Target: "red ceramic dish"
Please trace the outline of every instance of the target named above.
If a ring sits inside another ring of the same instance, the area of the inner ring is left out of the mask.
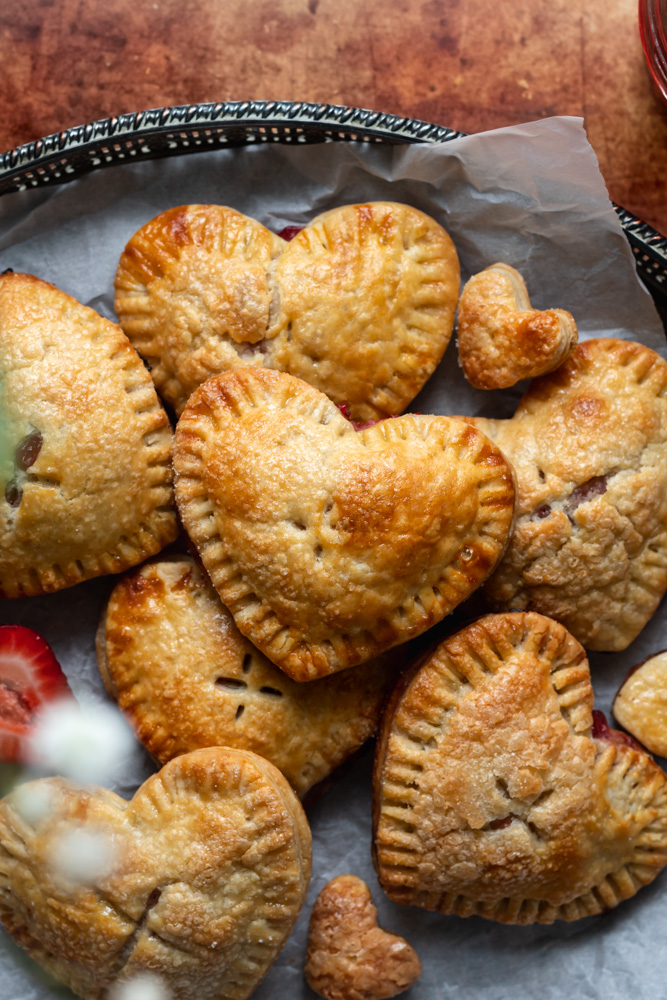
[[[667,0],[639,0],[639,21],[640,33],[645,56],[653,81],[656,91],[663,101],[667,105]]]

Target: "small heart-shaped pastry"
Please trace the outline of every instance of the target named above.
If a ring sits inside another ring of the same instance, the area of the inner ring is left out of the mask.
[[[663,757],[667,756],[667,651],[664,650],[650,657],[632,669],[618,691],[613,704],[613,715],[619,723],[652,753]]]
[[[358,433],[326,396],[289,374],[247,367],[208,380],[191,398],[179,422],[173,447],[177,497],[182,519],[224,604],[229,608],[239,629],[291,678],[309,680],[361,662],[420,633],[444,617],[482,583],[502,553],[512,524],[514,496],[511,470],[500,451],[484,436],[458,419],[409,415],[380,422]]]
[[[541,615],[520,612],[482,617],[445,641],[398,686],[383,722],[374,775],[374,856],[380,882],[392,900],[465,916],[476,914],[506,923],[549,923],[557,919],[572,920],[609,909],[651,881],[667,863],[667,778],[652,759],[621,735],[593,723],[593,694],[585,651],[563,626]]]
[[[121,571],[156,553],[175,538],[178,532],[172,492],[170,460],[171,430],[146,369],[120,328],[49,284],[27,274],[7,273],[0,275],[0,597],[13,598],[58,590],[99,575]]]
[[[226,748],[213,748],[182,755],[146,781],[129,802],[102,788],[79,788],[57,777],[21,785],[0,802],[0,917],[6,929],[28,954],[85,1000],[110,996],[109,989],[149,973],[164,987],[165,995],[183,1000],[245,1000],[263,977],[287,938],[304,901],[310,874],[311,834],[299,802],[282,775],[268,762],[253,754]]]
[[[300,796],[324,778],[376,732],[383,700],[397,673],[387,656],[358,668],[303,685],[291,680],[242,636],[214,589],[191,557],[180,557],[150,562],[122,579],[113,590],[98,633],[98,662],[105,684],[147,748],[162,764],[179,754],[205,746],[224,745],[253,751],[268,759],[282,771]]]
[[[531,609],[561,620],[583,645],[592,650],[623,650],[651,618],[667,588],[667,362],[645,346],[612,338],[583,341],[560,369],[533,382],[511,420],[473,418],[469,421],[492,438],[511,462],[517,477],[518,499],[516,527],[506,553],[485,591],[494,610]]]
[[[459,289],[459,263],[451,238],[432,218],[407,205],[379,202],[339,207],[320,215],[288,242],[234,209],[212,205],[191,205],[170,209],[150,221],[132,237],[121,257],[116,278],[116,310],[122,326],[139,353],[149,362],[158,391],[180,414],[190,394],[209,376],[240,366],[258,366],[290,372],[327,393],[337,404],[347,403],[352,420],[364,421],[402,412],[434,371],[450,339]]]
[[[577,327],[570,312],[559,309],[540,311],[532,308],[524,280],[517,270],[505,263],[496,263],[470,278],[462,290],[458,312],[458,345],[460,362],[466,377],[473,386],[483,389],[507,388],[524,379],[546,374],[561,365],[577,343]]]
[[[408,989],[421,974],[421,962],[408,941],[377,926],[377,912],[367,885],[362,879],[352,875],[342,875],[333,879],[321,890],[311,913],[305,971],[308,982],[312,989],[326,1000],[386,1000]]]

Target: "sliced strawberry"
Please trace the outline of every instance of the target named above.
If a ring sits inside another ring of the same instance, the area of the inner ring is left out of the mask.
[[[73,698],[69,685],[50,647],[40,635],[27,627],[16,625],[0,626],[0,761],[13,762],[23,759],[26,741],[33,729],[35,717],[46,704],[57,700]]]

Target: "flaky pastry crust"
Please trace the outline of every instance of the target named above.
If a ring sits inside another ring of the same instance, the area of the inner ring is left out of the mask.
[[[434,371],[450,339],[459,289],[459,264],[451,238],[432,218],[409,206],[386,201],[336,208],[317,217],[288,243],[255,221],[230,208],[212,205],[181,206],[162,213],[133,235],[121,257],[116,277],[116,310],[122,326],[139,353],[150,363],[157,390],[180,414],[189,395],[209,376],[241,366],[258,366],[291,372],[328,394],[337,404],[347,403],[352,419],[363,421],[401,412]]]
[[[513,465],[517,477],[518,497],[516,527],[504,558],[484,591],[496,611],[518,608],[540,611],[561,621],[589,650],[624,650],[653,615],[667,587],[667,364],[658,354],[640,344],[614,339],[598,339],[581,343],[560,369],[533,382],[511,420],[470,419],[471,423],[492,438]]]
[[[102,788],[79,788],[59,778],[45,779],[18,787],[0,803],[0,917],[6,929],[28,954],[85,1000],[102,1000],[112,987],[147,972],[157,977],[169,995],[184,1000],[246,1000],[285,943],[303,903],[310,875],[311,853],[310,831],[300,804],[284,778],[270,763],[251,753],[214,747],[177,758],[145,782],[129,802]],[[96,877],[82,878],[70,864],[82,835],[96,842],[100,851]]]
[[[171,429],[143,363],[119,327],[46,282],[26,274],[7,273],[0,276],[0,408],[0,597],[13,598],[58,590],[102,574],[119,572],[158,552],[178,535],[170,469]]]
[[[113,590],[97,636],[98,664],[108,692],[115,698],[146,748],[162,763],[182,753],[205,746],[224,745],[254,751],[277,765],[301,797],[331,772],[376,732],[382,703],[397,673],[387,656],[350,671],[303,685],[291,680],[241,635],[213,587],[191,557],[181,557],[150,562],[122,579]]]
[[[613,713],[616,720],[644,746],[652,753],[663,757],[667,757],[667,651],[662,651],[650,657],[632,670],[619,689],[613,704]]]
[[[374,853],[380,882],[392,900],[465,916],[476,914],[506,923],[549,923],[557,919],[571,920],[608,910],[652,880],[667,863],[667,778],[654,761],[640,750],[614,738],[596,738],[592,726],[593,694],[585,651],[559,623],[534,613],[486,615],[447,640],[398,687],[383,724],[374,773]]]
[[[538,310],[532,308],[524,280],[516,269],[504,263],[496,263],[471,277],[464,286],[458,308],[458,343],[459,357],[465,376],[474,387],[485,389],[507,388],[521,380],[545,374],[561,365],[577,343],[577,326],[571,314],[563,309]]]
[[[341,875],[330,881],[321,891],[311,913],[305,971],[309,986],[326,1000],[386,1000],[408,989],[421,974],[421,962],[408,941],[377,926],[377,912],[367,885],[362,879],[352,875]]]
[[[179,422],[174,443],[177,500],[184,524],[224,604],[231,610],[239,630],[283,670],[297,680],[309,680],[361,662],[420,633],[445,616],[486,578],[503,551],[512,524],[514,497],[511,469],[498,449],[463,422],[444,417],[406,416],[384,421],[357,433],[327,397],[291,375],[248,367],[209,379],[191,398]]]

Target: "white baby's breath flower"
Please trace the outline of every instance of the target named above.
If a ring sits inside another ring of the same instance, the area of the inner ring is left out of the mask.
[[[110,874],[114,866],[114,847],[110,837],[102,831],[91,830],[80,827],[73,827],[58,837],[52,846],[51,863],[55,874],[71,882],[83,885],[92,885]]]
[[[54,793],[51,786],[39,783],[31,782],[24,785],[17,786],[13,794],[13,798],[16,810],[23,820],[31,826],[37,826],[51,813],[53,806]]]
[[[162,980],[154,974],[146,973],[140,973],[123,982],[115,984],[109,992],[109,1000],[171,1000],[172,995]]]
[[[47,706],[39,715],[29,746],[30,762],[41,770],[70,778],[76,781],[109,784],[127,769],[127,759],[137,747],[132,731],[116,708],[105,704],[78,705],[68,701]]]

